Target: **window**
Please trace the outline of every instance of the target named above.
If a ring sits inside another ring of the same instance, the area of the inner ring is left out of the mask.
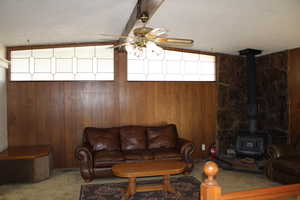
[[[156,53],[146,50],[142,56],[136,57],[132,52],[128,52],[128,64],[127,77],[128,81],[216,81],[215,62],[215,56],[193,53],[165,50],[161,54],[157,55]]]
[[[112,45],[106,45],[104,46],[94,46],[74,47],[27,50],[21,50],[11,51],[11,81],[69,81],[92,80],[114,80],[114,55],[113,48],[108,48]]]

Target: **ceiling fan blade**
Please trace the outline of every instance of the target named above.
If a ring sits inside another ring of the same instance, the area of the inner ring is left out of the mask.
[[[154,29],[145,35],[147,38],[152,39],[157,38],[159,36],[166,34],[168,31],[166,29],[160,28],[156,28]]]
[[[130,36],[117,35],[113,34],[98,34],[96,35],[107,37],[120,38],[130,38]]]
[[[153,41],[156,43],[164,45],[164,44],[169,45],[183,45],[187,46],[192,45],[194,41],[190,39],[186,39],[174,38],[157,38]]]

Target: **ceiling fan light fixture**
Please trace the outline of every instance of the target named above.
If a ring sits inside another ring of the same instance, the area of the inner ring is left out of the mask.
[[[153,42],[152,41],[148,41],[147,44],[147,46],[146,46],[148,50],[154,53],[158,56],[163,53],[163,49],[159,46]]]
[[[129,44],[125,46],[126,51],[129,53],[130,53],[139,58],[143,57],[146,52],[147,51],[153,53],[154,53],[158,56],[163,53],[163,48],[162,48],[154,43],[155,42],[149,41],[146,44],[146,46],[140,46],[133,44]]]
[[[132,54],[136,57],[140,58],[144,56],[145,52],[145,48],[144,47],[140,47],[133,44],[128,44],[130,45],[126,45],[125,48],[128,53]]]

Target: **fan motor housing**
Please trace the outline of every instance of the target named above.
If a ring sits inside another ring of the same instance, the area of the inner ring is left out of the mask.
[[[142,28],[138,28],[134,29],[134,35],[140,37],[144,37],[145,35],[153,30],[153,28],[147,27],[140,27]]]

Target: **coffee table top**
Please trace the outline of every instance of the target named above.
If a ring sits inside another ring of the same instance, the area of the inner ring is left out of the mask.
[[[117,176],[122,177],[130,178],[131,177],[139,177],[152,176],[156,176],[169,175],[182,173],[185,169],[186,168],[186,164],[185,163],[181,161],[169,160],[166,160],[162,161],[148,161],[133,163],[123,163],[114,165],[112,168],[113,173]]]

